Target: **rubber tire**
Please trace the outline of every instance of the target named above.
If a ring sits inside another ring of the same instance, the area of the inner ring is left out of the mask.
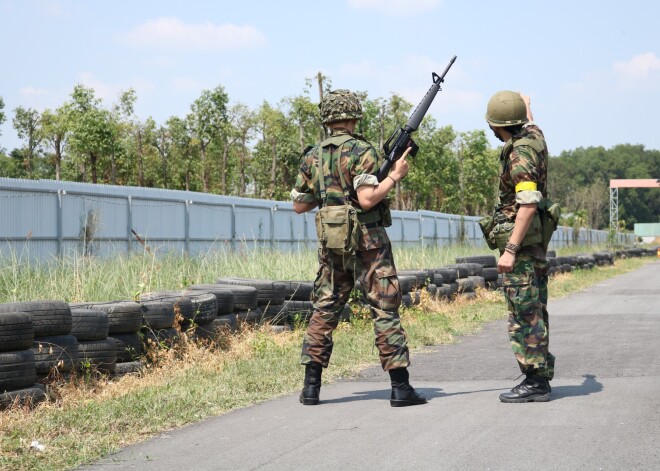
[[[398,274],[397,277],[399,282],[399,286],[402,294],[406,294],[418,287],[418,279],[416,276],[412,275]]]
[[[29,349],[32,345],[34,338],[34,331],[32,319],[32,315],[28,313],[18,312],[0,313],[0,351],[11,351]]]
[[[483,273],[482,275],[485,281],[493,281],[497,280],[498,274],[497,268],[496,268],[487,267],[483,269]]]
[[[84,308],[75,307],[71,309],[72,321],[71,335],[75,336],[78,341],[99,340],[107,338],[109,331],[108,313],[100,309]]]
[[[190,298],[186,296],[180,291],[161,291],[157,292],[145,293],[140,296],[140,302],[151,301],[157,301],[172,303],[175,314],[175,318],[177,318],[184,321],[189,320],[194,316],[193,304]]]
[[[286,300],[306,301],[310,301],[314,287],[314,281],[284,281],[286,289]]]
[[[443,284],[445,280],[443,275],[439,273],[433,273],[430,277],[430,284],[433,284],[437,286],[441,286]]]
[[[236,312],[237,323],[240,325],[242,324],[253,325],[260,324],[263,314],[260,308],[256,308],[256,309],[240,311]]]
[[[169,347],[178,341],[180,335],[176,328],[170,328],[153,330],[148,330],[144,332],[143,337],[145,345],[145,350],[152,348],[158,348],[162,344]]]
[[[284,283],[267,280],[250,279],[242,278],[226,277],[228,278],[219,278],[215,283],[229,285],[237,285],[250,286],[256,288],[258,291],[258,305],[273,304],[282,304],[285,300],[287,292],[286,287]]]
[[[40,337],[35,338],[31,349],[34,354],[36,371],[38,375],[48,375],[54,367],[60,372],[68,372],[72,371],[77,367],[79,356],[78,341],[74,335],[67,335]]]
[[[461,278],[457,280],[458,286],[458,293],[474,292],[474,284],[472,279],[468,278]]]
[[[451,268],[456,270],[457,274],[457,275],[456,279],[463,278],[467,278],[468,274],[468,269],[466,265],[464,264],[452,264],[454,265],[449,265],[445,268]]]
[[[455,282],[458,277],[458,273],[457,269],[453,268],[441,267],[443,268],[438,268],[434,269],[434,272],[443,276],[443,284]]]
[[[454,260],[457,264],[468,263],[475,263],[480,265],[485,268],[493,268],[497,266],[496,256],[491,255],[480,255],[478,256],[472,256],[458,257]]]
[[[233,293],[229,290],[221,287],[215,284],[198,284],[189,286],[186,290],[186,292],[191,291],[199,291],[211,293],[216,296],[218,310],[217,311],[217,315],[231,314],[234,310],[235,297]]]
[[[276,305],[270,304],[272,305],[262,306],[262,322],[267,322],[277,324],[279,321],[288,319],[288,315],[285,311],[285,304]]]
[[[124,334],[114,334],[107,338],[114,340],[116,344],[117,363],[128,362],[135,361],[143,352],[143,343],[142,339],[138,333],[128,333]]]
[[[19,407],[32,407],[47,399],[44,386],[38,383],[36,383],[28,387],[0,393],[0,410],[6,409],[10,407],[14,404]]]
[[[144,367],[143,363],[141,361],[137,360],[138,361],[123,362],[116,365],[115,371],[115,375],[124,375],[132,373],[137,373],[141,371]]]
[[[110,301],[106,302],[90,302],[73,305],[77,307],[82,306],[103,311],[108,314],[108,335],[123,333],[135,333],[142,327],[142,314],[140,306],[137,302],[129,301]]]
[[[22,389],[31,386],[36,383],[37,378],[34,351],[27,349],[18,351],[4,352],[0,352],[0,393]]]
[[[153,329],[164,329],[173,327],[176,321],[176,317],[173,303],[165,301],[145,301],[140,303],[140,308],[142,313],[143,325]]]
[[[397,275],[401,275],[412,276],[416,277],[417,283],[411,286],[413,289],[422,287],[426,285],[428,281],[428,272],[425,270],[397,270]]]
[[[218,308],[217,299],[214,293],[198,291],[186,291],[182,293],[191,300],[193,308],[193,317],[184,320],[188,321],[183,323],[183,325],[187,325],[193,323],[200,325],[209,323],[216,319],[218,314]]]
[[[468,280],[472,281],[475,292],[477,288],[480,288],[485,289],[486,285],[485,284],[485,280],[483,276],[470,276],[469,275]]]
[[[227,330],[231,332],[236,332],[238,327],[237,317],[235,313],[218,316],[216,320],[213,321],[213,329],[216,331]]]
[[[93,368],[104,373],[113,373],[116,371],[117,355],[117,349],[115,340],[109,338],[102,340],[79,342],[79,356],[82,369],[84,362],[89,361]]]
[[[71,330],[71,312],[68,304],[61,301],[39,301],[17,302],[0,304],[0,313],[19,312],[25,312],[31,314],[34,330],[34,337],[57,335],[62,335],[69,334]]]
[[[237,285],[217,285],[224,289],[231,291],[234,297],[234,312],[248,310],[257,308],[259,300],[258,297],[258,289],[251,286]]]

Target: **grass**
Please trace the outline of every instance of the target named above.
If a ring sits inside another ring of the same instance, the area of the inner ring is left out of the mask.
[[[47,470],[68,469],[94,461],[124,446],[141,441],[158,433],[295,391],[301,386],[302,374],[299,359],[302,329],[276,335],[265,329],[247,330],[222,338],[215,346],[184,341],[178,348],[153,354],[144,372],[114,379],[81,376],[52,384],[49,389],[51,400],[31,410],[15,408],[0,414],[0,470]],[[250,261],[240,253],[235,261],[219,257],[205,260],[179,259],[180,271],[176,271],[176,260],[152,260],[148,257],[107,262],[85,260],[54,268],[48,273],[77,278],[78,284],[63,279],[32,288],[37,297],[52,298],[56,288],[65,290],[55,299],[83,299],[91,293],[98,299],[114,299],[131,294],[136,289],[171,288],[174,280],[180,283],[211,281],[220,274],[266,277],[265,266],[278,267],[277,279],[309,278],[316,264],[313,254],[286,254],[286,268],[281,254],[264,253]],[[506,316],[501,294],[483,291],[476,301],[439,302],[424,296],[419,306],[401,312],[413,351],[429,345],[452,342],[456,337],[476,331],[485,322]],[[357,310],[354,321],[340,325],[335,334],[335,346],[331,366],[323,377],[326,382],[353,375],[365,367],[379,363],[373,343],[373,328],[365,312]],[[551,282],[551,296],[565,295],[602,280],[638,268],[649,259],[618,260],[616,266],[556,276]],[[48,276],[33,267],[25,273],[21,267],[4,268],[2,279],[3,297],[10,287],[29,287],[28,275],[47,282]],[[422,255],[398,252],[399,266],[406,268],[440,265],[452,260],[445,258],[441,263],[434,258],[443,254]],[[34,439],[47,447],[42,453],[29,448]],[[114,281],[98,273],[101,269],[114,269]],[[13,284],[6,284],[12,270],[19,273]]]

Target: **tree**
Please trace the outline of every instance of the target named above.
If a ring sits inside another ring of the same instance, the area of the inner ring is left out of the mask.
[[[172,143],[172,153],[173,157],[178,163],[172,167],[177,168],[179,175],[183,171],[183,186],[186,191],[190,191],[192,188],[191,176],[195,170],[195,159],[193,147],[193,140],[189,126],[189,121],[176,117],[172,117],[166,122]]]
[[[41,122],[40,135],[45,141],[49,143],[53,151],[51,162],[55,170],[55,176],[56,180],[61,180],[61,167],[69,126],[65,107],[61,107],[53,112],[49,109],[44,110],[41,116]]]
[[[219,136],[224,124],[227,122],[227,110],[228,96],[221,85],[212,90],[203,90],[201,95],[191,106],[191,113],[188,115],[189,125],[200,149],[201,162],[200,162],[202,174],[201,176],[203,192],[208,192],[210,183],[209,180],[209,170],[207,162],[207,149],[210,142]]]
[[[75,86],[71,96],[72,100],[67,106],[67,113],[71,128],[70,145],[80,164],[80,172],[82,181],[86,181],[88,166],[90,171],[92,183],[98,183],[99,166],[103,164],[103,159],[114,152],[113,144],[114,139],[110,113],[101,108],[101,100],[94,97],[94,90],[79,84]]]
[[[174,146],[171,130],[165,126],[160,126],[156,128],[156,124],[151,117],[147,122],[147,126],[155,130],[150,134],[151,138],[151,143],[157,150],[161,161],[160,166],[162,183],[164,188],[170,188],[169,170],[168,172],[169,163]]]
[[[41,142],[41,137],[38,131],[40,123],[40,117],[39,112],[33,109],[19,106],[14,111],[15,115],[13,119],[13,126],[17,133],[19,138],[25,140],[26,144],[23,150],[24,160],[23,164],[27,172],[28,178],[32,178],[33,168],[33,162],[36,156],[36,152]]]

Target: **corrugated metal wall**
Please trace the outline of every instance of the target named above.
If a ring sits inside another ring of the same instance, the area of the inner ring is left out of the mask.
[[[316,234],[313,213],[298,215],[294,213],[290,202],[250,199],[172,190],[62,182],[47,180],[23,180],[0,178],[0,257],[12,254],[43,260],[76,251],[107,257],[115,254],[144,250],[135,234],[160,254],[166,251],[186,252],[192,255],[218,248],[234,248],[243,244],[272,247],[285,250],[316,247]],[[477,246],[485,246],[477,221],[480,217],[465,217],[428,211],[407,212],[393,211],[393,225],[387,230],[393,242],[421,246],[445,245],[464,240]],[[581,229],[579,236],[580,243],[607,243],[607,232]],[[573,244],[572,228],[561,227],[554,235],[552,246],[556,248]],[[618,234],[619,243],[628,244],[634,241],[633,234]]]

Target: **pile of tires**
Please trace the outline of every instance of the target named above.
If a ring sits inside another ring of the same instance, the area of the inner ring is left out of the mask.
[[[77,368],[78,354],[76,339],[70,335],[71,327],[71,312],[67,304],[59,301],[32,301],[0,304],[0,408],[6,408],[13,404],[32,405],[44,400],[46,396],[43,385],[37,382],[38,375],[44,376],[50,373],[52,368],[57,368],[62,374]]]
[[[108,301],[106,302],[88,302],[71,304],[72,314],[76,319],[75,335],[78,337],[81,363],[83,367],[92,367],[99,371],[112,374],[117,372],[118,364],[127,364],[119,368],[123,372],[132,369],[143,352],[143,339],[140,331],[143,324],[142,311],[138,303],[131,301]]]

